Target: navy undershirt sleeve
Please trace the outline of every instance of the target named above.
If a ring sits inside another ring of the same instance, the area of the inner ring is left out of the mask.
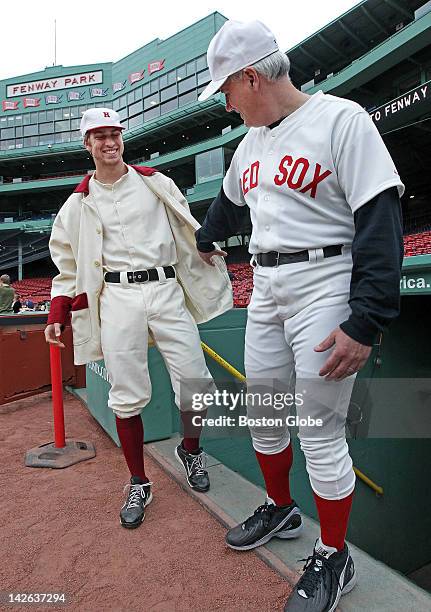
[[[348,336],[365,345],[371,346],[376,340],[377,335],[381,332],[400,314],[400,281],[404,247],[403,242],[401,207],[397,189],[393,187],[380,193],[354,213],[355,235],[352,245],[352,255],[353,263],[349,302],[352,312],[349,318],[339,326]]]
[[[200,229],[195,232],[198,250],[202,252],[211,252],[215,248],[212,242],[223,240],[237,232],[247,214],[247,206],[236,206],[232,201],[227,198],[222,187],[219,193],[210,206]]]

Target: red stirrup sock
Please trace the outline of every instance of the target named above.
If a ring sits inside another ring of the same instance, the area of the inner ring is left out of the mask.
[[[278,506],[290,505],[292,502],[289,483],[289,473],[294,459],[291,442],[288,447],[281,452],[276,454],[265,454],[255,451],[261,470],[263,474],[266,486],[267,494],[274,502]]]
[[[136,476],[145,482],[150,481],[145,474],[143,452],[143,446],[144,436],[142,420],[140,414],[129,418],[121,418],[116,415],[116,426],[125,459],[129,469],[131,476]]]
[[[340,551],[343,549],[353,497],[353,492],[345,498],[337,500],[329,500],[322,498],[313,492],[314,497],[319,516],[321,532],[321,540],[327,546],[333,547]]]
[[[191,411],[181,411],[180,413],[183,426],[184,436],[182,443],[183,448],[189,453],[194,453],[198,451],[200,447],[200,438],[202,426],[193,424],[193,417],[197,416],[205,418],[206,414],[206,411],[201,412]]]

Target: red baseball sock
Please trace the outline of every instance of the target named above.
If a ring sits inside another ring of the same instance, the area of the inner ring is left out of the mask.
[[[321,531],[321,539],[324,544],[335,548],[339,551],[343,549],[353,497],[353,492],[348,496],[342,499],[336,500],[328,500],[320,497],[313,492],[315,501],[319,515]]]
[[[203,418],[206,416],[206,411],[197,413],[193,411],[180,411],[183,426],[184,436],[182,443],[183,447],[187,452],[192,453],[198,451],[200,447],[200,438],[202,426],[193,424],[192,418],[197,415]]]
[[[277,506],[289,505],[293,502],[290,494],[289,475],[293,460],[292,444],[290,443],[288,447],[281,452],[276,454],[265,454],[255,451],[262,472],[265,480],[267,493]]]
[[[144,436],[142,420],[139,414],[129,418],[120,418],[116,415],[116,427],[123,451],[124,456],[130,472],[131,476],[136,476],[144,481],[148,481],[144,468],[143,447]]]

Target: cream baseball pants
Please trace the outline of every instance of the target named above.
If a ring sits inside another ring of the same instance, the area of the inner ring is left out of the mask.
[[[175,402],[182,412],[192,410],[192,393],[197,392],[213,392],[213,381],[206,365],[201,346],[197,325],[185,305],[183,290],[175,279],[165,279],[141,284],[113,283],[105,283],[100,299],[101,337],[102,350],[111,385],[108,404],[117,416],[125,418],[139,414],[151,398],[151,382],[148,369],[148,341],[150,333],[166,364],[175,396]]]

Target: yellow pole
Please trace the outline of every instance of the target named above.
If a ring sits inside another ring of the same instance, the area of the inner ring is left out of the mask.
[[[229,372],[236,378],[242,382],[246,382],[245,376],[237,370],[207,345],[203,342],[200,343],[204,351],[210,356],[225,369]]]
[[[352,467],[356,475],[366,484],[375,491],[378,495],[383,495],[383,488],[378,485],[375,483],[356,467]]]
[[[203,342],[200,343],[204,351],[225,369],[230,373],[237,379],[245,383],[247,378],[240,372],[231,365],[207,345]],[[383,496],[383,488],[375,483],[356,467],[353,467],[355,473],[358,477],[360,479],[378,494]]]

